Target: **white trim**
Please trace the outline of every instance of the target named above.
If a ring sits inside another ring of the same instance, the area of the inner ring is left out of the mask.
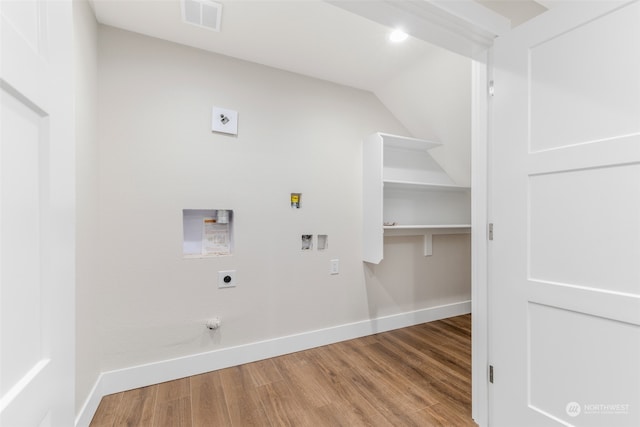
[[[446,318],[471,313],[471,300],[455,303],[361,321],[323,329],[228,348],[106,372],[101,374],[76,419],[76,427],[88,426],[103,396],[123,391],[168,381],[295,352],[347,340]]]
[[[472,329],[472,418],[481,427],[489,426],[488,409],[488,267],[488,172],[489,106],[488,91],[489,71],[488,67],[489,59],[488,51],[484,51],[475,55],[472,61],[472,196],[472,225],[471,229],[472,239],[472,309],[473,316]]]
[[[370,1],[335,0],[324,0],[338,7],[373,21],[391,28],[401,26],[405,32],[414,37],[467,57],[472,57],[477,52],[482,52],[492,45],[494,38],[509,31],[511,26],[510,20],[496,13],[472,0],[459,0],[455,1],[443,0],[405,1],[388,0]]]
[[[459,0],[455,1],[445,0],[429,0],[430,3],[452,16],[464,22],[465,24],[464,28],[468,28],[467,31],[477,33],[481,31],[486,32],[489,38],[502,35],[511,30],[511,21],[507,18],[493,11],[475,0]],[[488,45],[492,43],[490,39]]]
[[[104,373],[101,373],[96,381],[85,402],[76,417],[74,425],[77,427],[82,426],[89,426],[99,406],[102,397],[114,393],[108,391],[103,380]]]

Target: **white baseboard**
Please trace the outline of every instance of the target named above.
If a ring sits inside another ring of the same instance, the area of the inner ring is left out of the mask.
[[[75,427],[84,427],[89,425],[103,396],[123,391],[168,381],[278,356],[338,342],[387,331],[469,313],[471,312],[471,300],[392,315],[278,338],[157,362],[101,373],[76,420]]]

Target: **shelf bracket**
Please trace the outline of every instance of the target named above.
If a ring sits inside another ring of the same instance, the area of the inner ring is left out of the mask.
[[[429,232],[430,233],[425,233],[423,234],[424,244],[424,255],[425,257],[434,255],[433,254],[433,233]]]

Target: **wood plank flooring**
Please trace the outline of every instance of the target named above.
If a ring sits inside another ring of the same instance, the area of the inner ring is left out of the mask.
[[[91,423],[92,427],[119,426],[179,427],[212,426],[418,426],[422,427],[435,426],[476,427],[471,418],[471,315],[464,315],[334,344],[270,359],[111,395],[104,397]]]

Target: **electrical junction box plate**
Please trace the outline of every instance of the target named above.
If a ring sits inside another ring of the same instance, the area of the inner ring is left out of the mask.
[[[301,248],[304,252],[304,250],[309,250],[313,249],[313,235],[309,234],[306,234],[301,236]]]
[[[212,114],[212,131],[230,134],[237,135],[238,121],[238,112],[236,111],[218,107],[213,107]]]
[[[236,279],[236,270],[228,270],[226,271],[218,271],[218,288],[228,288],[237,286]]]
[[[319,251],[326,250],[328,247],[328,235],[324,235],[320,234],[317,237],[317,250]]]

